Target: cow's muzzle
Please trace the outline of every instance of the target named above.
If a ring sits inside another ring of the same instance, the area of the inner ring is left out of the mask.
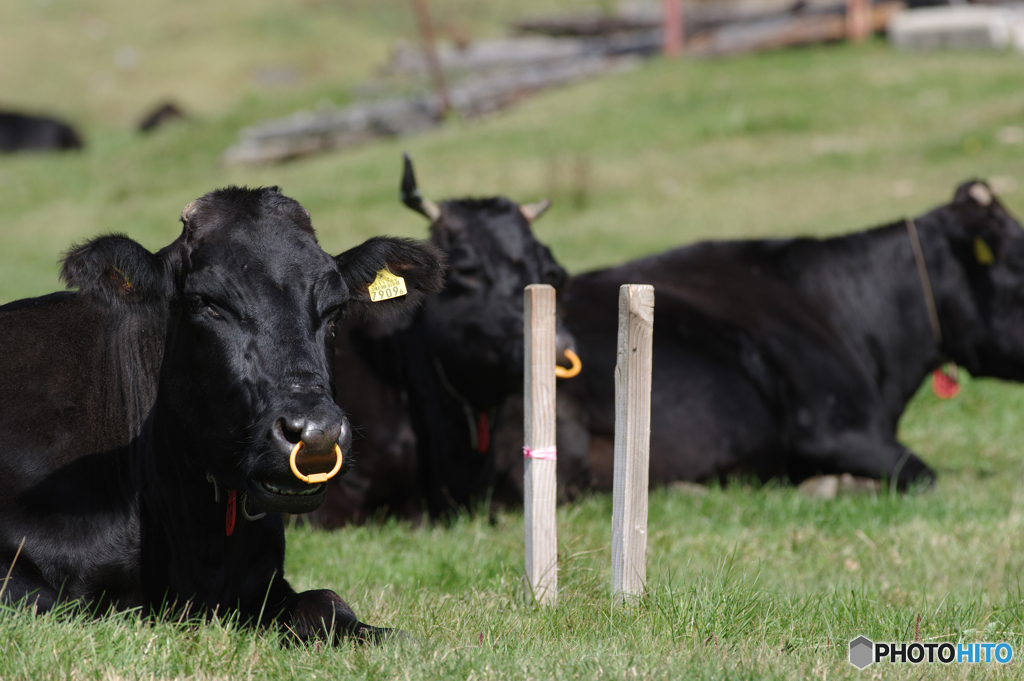
[[[260,472],[254,471],[250,479],[249,489],[252,505],[262,510],[295,513],[305,513],[316,509],[323,503],[327,490],[327,481],[343,470],[345,461],[344,453],[351,443],[351,432],[343,413],[333,404],[297,405],[276,420],[270,430],[269,439],[272,455],[265,459]]]

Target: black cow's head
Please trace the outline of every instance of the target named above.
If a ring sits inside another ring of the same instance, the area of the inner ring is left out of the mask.
[[[554,259],[549,249],[535,238],[530,226],[551,204],[546,200],[527,205],[519,205],[504,197],[448,200],[437,204],[422,197],[418,189],[410,160],[406,155],[402,185],[402,199],[405,204],[430,219],[431,240],[446,254],[449,263],[444,290],[425,304],[424,315],[432,345],[444,367],[449,381],[477,408],[497,405],[523,383],[523,289],[536,282],[550,284],[560,292],[567,279],[567,273]],[[573,345],[571,335],[558,323],[558,356]]]
[[[72,251],[64,260],[63,277],[105,305],[158,307],[166,310],[166,331],[153,428],[161,455],[192,475],[211,474],[220,484],[248,495],[251,510],[306,512],[322,503],[327,485],[302,482],[291,471],[289,453],[302,441],[296,463],[303,475],[328,471],[336,464],[336,444],[346,453],[352,436],[345,417],[332,400],[330,347],[334,324],[344,313],[375,317],[407,313],[427,294],[440,290],[443,255],[431,245],[401,239],[375,238],[332,258],[317,243],[307,210],[274,187],[255,189],[231,187],[204,195],[182,211],[183,232],[175,242],[153,255],[125,236],[102,237]],[[384,268],[404,279],[408,294],[373,303],[369,287]]]
[[[958,186],[953,202],[930,213],[941,220],[956,262],[955,293],[945,296],[946,304],[939,303],[943,326],[943,349],[957,362],[967,367],[972,374],[992,376],[1014,380],[1024,380],[1024,229],[1000,202],[985,182],[971,181]]]

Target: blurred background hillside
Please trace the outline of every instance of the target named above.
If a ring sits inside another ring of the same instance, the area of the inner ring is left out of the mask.
[[[1024,212],[1024,189],[1020,188],[1024,134],[1024,56],[1007,52],[900,52],[879,38],[861,44],[834,44],[715,59],[648,60],[630,69],[539,93],[499,113],[470,120],[453,119],[431,131],[282,163],[256,166],[225,165],[221,158],[245,127],[299,110],[341,106],[373,94],[382,69],[397,46],[419,44],[412,4],[404,0],[274,0],[130,3],[124,0],[30,0],[0,5],[0,109],[58,116],[77,127],[87,143],[82,152],[0,155],[0,302],[57,290],[57,257],[73,242],[102,232],[125,232],[155,250],[176,237],[180,208],[204,192],[229,183],[277,184],[309,208],[325,249],[338,252],[375,233],[425,236],[425,223],[396,200],[402,149],[415,159],[423,192],[432,197],[504,194],[522,202],[549,196],[555,207],[535,228],[571,272],[607,264],[699,239],[845,232],[925,210],[948,199],[958,181],[986,176],[1017,214]],[[614,12],[615,5],[587,0],[431,1],[439,38],[462,45],[508,33],[508,23],[525,16],[561,11]],[[188,116],[144,135],[134,130],[143,116],[163,101],[175,101]]]

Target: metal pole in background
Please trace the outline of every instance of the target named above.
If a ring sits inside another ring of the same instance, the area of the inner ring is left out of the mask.
[[[439,61],[436,50],[436,44],[431,17],[427,0],[413,0],[423,45],[424,52],[439,104],[439,118],[443,118],[451,108],[450,100],[443,70]]]

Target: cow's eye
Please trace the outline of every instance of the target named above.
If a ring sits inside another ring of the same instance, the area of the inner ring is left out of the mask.
[[[219,319],[223,317],[219,305],[208,298],[199,294],[191,294],[189,297],[190,308],[192,313],[197,315],[202,314]]]
[[[323,320],[328,323],[333,323],[342,317],[347,304],[341,304],[328,308],[323,314]]]
[[[481,273],[481,269],[478,265],[467,264],[456,266],[452,269],[450,279],[454,282],[469,287],[476,285]]]

